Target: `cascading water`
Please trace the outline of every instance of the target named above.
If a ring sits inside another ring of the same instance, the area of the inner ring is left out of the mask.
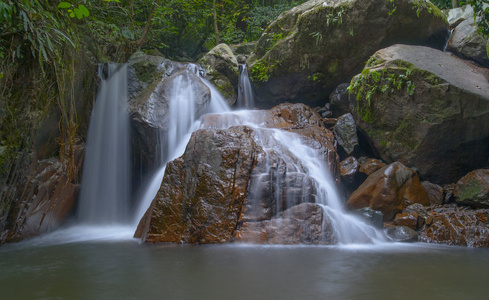
[[[245,63],[239,66],[240,73],[239,76],[238,91],[237,108],[243,108],[252,109],[255,107],[253,91],[251,85],[249,78],[247,66]]]
[[[213,85],[203,78],[204,74],[203,70],[198,66],[193,64],[189,64],[185,67],[189,70],[179,75],[175,80],[171,88],[171,93],[169,107],[169,130],[165,133],[161,132],[160,145],[161,150],[166,149],[165,154],[160,156],[165,158],[160,162],[161,166],[151,180],[141,200],[133,221],[134,226],[138,226],[137,225],[154,198],[159,188],[163,178],[167,162],[174,159],[183,154],[192,132],[199,128],[198,118],[204,113],[222,113],[230,110],[224,99]],[[196,112],[196,96],[192,85],[196,83],[189,78],[189,71],[193,73],[199,76],[200,80],[210,89],[211,97],[210,101],[202,112]]]
[[[82,186],[78,210],[78,219],[81,224],[100,224],[125,223],[129,220],[130,168],[129,117],[127,111],[127,66],[122,64],[105,64],[99,66],[99,75],[101,79],[101,85],[92,114],[89,127],[82,181]]]
[[[272,190],[276,205],[274,214],[278,216],[283,211],[297,204],[308,202],[314,202],[321,205],[324,213],[332,223],[334,230],[334,235],[339,244],[354,244],[384,242],[385,238],[382,232],[367,224],[358,217],[347,214],[344,210],[342,201],[336,189],[335,184],[330,175],[324,159],[318,151],[303,143],[299,135],[279,129],[263,126],[266,122],[266,115],[260,111],[240,111],[221,114],[219,125],[215,122],[207,124],[205,128],[225,129],[234,126],[245,125],[253,128],[256,133],[254,137],[256,142],[263,148],[266,154],[267,165],[263,173],[254,175],[254,180],[251,181],[249,197],[247,201],[259,203],[259,198],[263,196],[260,190]],[[273,157],[280,157],[278,161],[273,162]],[[263,188],[263,184],[269,184],[269,188]],[[261,209],[257,206],[257,211]]]

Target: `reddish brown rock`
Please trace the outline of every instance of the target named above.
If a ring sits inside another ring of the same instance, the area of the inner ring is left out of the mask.
[[[442,205],[444,200],[444,188],[436,184],[431,183],[427,181],[423,181],[422,183],[425,188],[427,192],[430,205]]]
[[[367,207],[380,211],[384,214],[384,221],[390,221],[394,219],[395,215],[411,204],[418,203],[425,205],[429,205],[428,195],[425,189],[421,183],[417,173],[398,162],[396,162],[385,167],[377,171],[368,177],[364,183],[350,196],[346,203],[346,207],[350,209],[357,209]]]
[[[366,174],[368,176],[372,174],[378,170],[386,166],[385,165],[385,164],[380,161],[380,160],[372,158],[367,158],[361,162],[361,164],[359,168],[359,172]]]
[[[456,199],[457,204],[462,205],[470,206],[474,208],[489,208],[489,169],[479,169],[469,173],[463,177],[458,181],[454,191],[455,201]]]
[[[225,115],[223,121],[232,126],[227,129],[213,129],[219,125],[219,116],[213,115],[204,118],[204,125],[210,128],[198,130],[194,133],[183,156],[168,164],[160,190],[139,225],[135,235],[147,242],[200,243],[226,243],[232,241],[236,235],[240,241],[254,240],[259,241],[265,240],[269,243],[288,243],[296,238],[300,240],[313,240],[301,224],[312,218],[301,215],[294,207],[309,207],[299,205],[315,201],[316,185],[309,175],[303,172],[305,168],[290,150],[290,145],[281,143],[274,139],[278,131],[270,128],[279,128],[297,135],[290,135],[291,143],[303,143],[317,150],[318,158],[329,164],[330,169],[335,170],[338,158],[335,151],[333,134],[322,126],[321,120],[313,110],[303,105],[282,105],[271,111],[253,113],[252,118],[268,115],[268,128],[258,129],[245,126],[236,126],[236,118],[250,117],[237,114]],[[282,218],[283,212],[288,209],[289,218]],[[273,232],[280,232],[284,238],[275,236]],[[241,233],[237,235],[236,228],[241,228]]]
[[[145,242],[202,243],[225,243],[231,241],[235,227],[239,220],[246,195],[246,190],[259,148],[252,136],[253,132],[249,127],[233,127],[227,130],[199,130],[193,134],[184,155],[178,159],[168,163],[164,178],[160,189],[155,199],[140,224],[136,237],[141,237]]]
[[[429,212],[429,215],[426,221],[426,226],[419,232],[421,241],[433,243],[437,243],[475,247],[489,247],[489,221],[488,223],[489,210],[485,209],[475,210],[456,207],[446,207],[442,208],[438,208]]]
[[[323,213],[323,209],[319,205],[310,203],[305,203],[293,207],[285,211],[279,216],[272,219],[260,222],[246,222],[236,231],[235,242],[244,243],[275,244],[334,244],[337,242],[331,222],[326,217]]]
[[[351,156],[349,157],[348,157],[344,160],[340,162],[340,173],[342,177],[346,180],[348,180],[352,178],[358,171],[360,166],[359,162],[353,157]]]
[[[393,225],[398,226],[405,226],[415,230],[419,229],[424,223],[424,218],[416,213],[417,212],[405,212],[397,214],[393,222]]]

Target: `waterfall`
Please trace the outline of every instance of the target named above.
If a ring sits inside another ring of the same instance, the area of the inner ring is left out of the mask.
[[[203,128],[225,129],[232,126],[245,125],[253,128],[256,133],[254,137],[256,143],[262,147],[266,154],[267,165],[263,173],[255,175],[250,185],[250,189],[247,201],[258,206],[259,200],[262,196],[263,184],[270,184],[269,190],[274,190],[273,196],[276,202],[275,216],[289,208],[300,203],[311,202],[321,205],[324,215],[328,217],[334,228],[334,234],[339,244],[355,244],[385,242],[384,234],[372,226],[367,224],[360,217],[348,214],[344,209],[342,199],[337,191],[336,184],[330,174],[324,158],[318,151],[300,141],[302,137],[295,133],[273,128],[268,128],[264,125],[267,115],[262,111],[247,111],[243,110],[221,114],[220,123],[214,122],[206,123]],[[273,157],[279,157],[278,162],[273,163]],[[294,186],[287,188],[287,182]]]
[[[101,79],[101,85],[96,99],[89,126],[82,180],[82,186],[78,210],[78,219],[81,224],[103,224],[124,223],[128,221],[129,213],[130,175],[130,166],[129,117],[127,111],[127,66],[123,64],[110,64],[99,65],[99,75]]]
[[[273,185],[274,196],[276,200],[275,215],[279,215],[288,208],[303,202],[314,202],[320,205],[334,228],[336,240],[341,244],[360,243],[369,243],[383,240],[383,236],[379,231],[368,225],[357,217],[347,214],[343,208],[343,203],[336,190],[335,183],[329,174],[324,157],[316,150],[303,143],[298,134],[266,126],[267,116],[266,111],[246,110],[231,112],[223,97],[219,93],[214,86],[205,80],[203,72],[197,66],[189,64],[186,70],[173,79],[169,88],[169,109],[168,129],[160,140],[161,151],[166,153],[162,156],[161,166],[150,181],[144,195],[134,213],[129,214],[129,161],[129,123],[127,113],[127,77],[125,65],[108,64],[107,76],[101,75],[102,83],[93,112],[89,130],[83,178],[83,186],[78,213],[80,222],[86,224],[123,223],[134,229],[152,202],[160,187],[165,171],[166,163],[182,155],[193,131],[202,128],[217,128],[224,129],[238,125],[248,125],[256,131],[255,140],[264,150],[268,158],[279,157],[278,163],[267,163],[264,173],[256,175],[249,188],[259,190],[263,181]],[[188,72],[196,73],[210,89],[212,99],[199,111],[196,107],[197,97],[194,93],[195,75],[192,82]],[[240,86],[243,96],[242,103],[249,108],[252,103],[252,93],[245,65],[241,69]],[[219,118],[206,118],[206,122],[201,122],[200,116],[205,113],[219,114]],[[293,185],[292,189],[283,188],[286,183]],[[251,193],[259,198],[259,191]]]
[[[449,32],[445,45],[444,44],[443,52],[446,52],[451,40],[453,33],[455,29],[456,28],[450,28]]]
[[[238,92],[237,108],[242,108],[253,109],[255,105],[253,92],[249,78],[247,66],[245,63],[239,66],[240,73],[239,71]]]
[[[160,169],[156,172],[142,197],[139,205],[133,220],[134,227],[136,226],[153,200],[160,187],[165,171],[166,163],[182,155],[189,140],[192,132],[199,128],[199,124],[198,120],[203,113],[221,113],[230,111],[230,110],[225,100],[213,85],[203,78],[204,72],[200,67],[194,64],[189,64],[185,67],[189,70],[184,72],[176,78],[171,88],[169,106],[169,130],[165,133],[162,132],[160,140],[160,148],[166,149],[165,154],[160,156],[165,158],[161,163]],[[202,112],[197,112],[195,107],[197,99],[192,86],[193,84],[188,75],[188,71],[196,74],[205,85],[210,89],[211,97],[210,101]]]

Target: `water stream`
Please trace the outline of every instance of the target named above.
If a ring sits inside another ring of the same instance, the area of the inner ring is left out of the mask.
[[[99,75],[101,79],[101,86],[96,99],[89,126],[82,180],[82,186],[78,210],[79,224],[120,224],[127,223],[129,219],[130,189],[130,136],[129,117],[127,111],[127,66],[123,64],[110,64],[99,65]]]

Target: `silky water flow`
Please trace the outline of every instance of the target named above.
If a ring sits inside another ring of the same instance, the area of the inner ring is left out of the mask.
[[[131,238],[140,220],[152,202],[161,184],[164,175],[166,163],[182,155],[193,131],[204,127],[200,121],[200,116],[195,109],[195,97],[192,93],[192,83],[185,71],[178,77],[172,87],[169,109],[170,127],[165,139],[160,139],[160,148],[165,154],[160,167],[148,184],[145,192],[131,213],[129,209],[130,164],[129,119],[127,112],[127,65],[108,64],[100,67],[102,82],[91,118],[78,215],[78,225],[67,229],[61,230],[50,235],[53,241],[59,240],[70,241],[65,236],[70,235],[73,241],[96,240],[122,240]],[[204,79],[198,66],[190,64],[186,68],[198,75],[211,91],[211,99],[201,114],[219,114],[220,123],[212,124],[213,128],[225,129],[234,126],[246,125],[254,129],[256,142],[269,153],[273,152],[282,159],[288,174],[294,173],[298,174],[297,178],[305,178],[313,182],[315,195],[305,195],[313,198],[323,207],[324,213],[332,223],[336,240],[339,244],[376,243],[385,241],[381,232],[356,217],[346,213],[324,160],[318,152],[302,142],[298,135],[280,130],[264,127],[266,115],[263,111],[251,110],[231,111],[226,102],[214,86]],[[276,215],[296,204],[296,194],[289,193],[285,195],[278,194],[274,196],[285,200],[285,204],[277,205]],[[278,186],[284,183],[284,178],[268,169],[262,174],[258,174],[257,178],[273,175],[270,182]],[[256,180],[250,185],[250,189],[260,189],[261,180]],[[275,188],[276,193],[281,193],[281,188]],[[242,70],[242,76],[248,76]]]

